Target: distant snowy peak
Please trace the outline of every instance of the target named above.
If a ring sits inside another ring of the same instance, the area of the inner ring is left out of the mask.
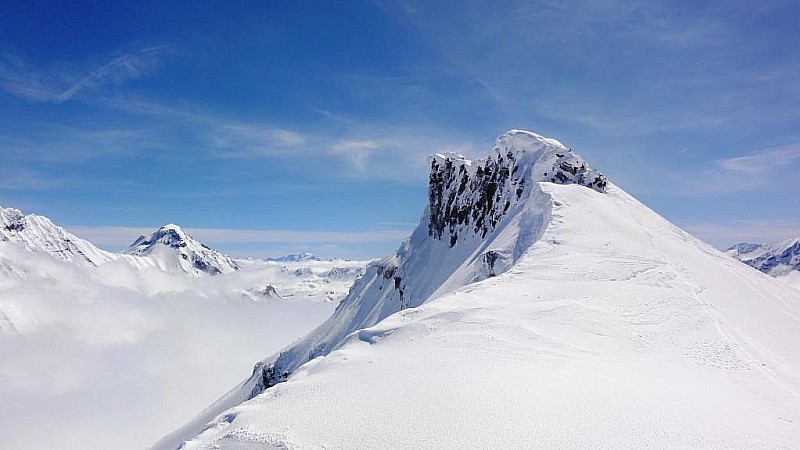
[[[21,244],[27,251],[47,253],[61,260],[92,266],[96,266],[116,259],[117,255],[99,249],[88,241],[79,238],[56,225],[47,217],[35,215],[23,215],[21,211],[13,208],[0,208],[0,240]]]
[[[297,254],[292,254],[279,257],[266,258],[267,261],[280,262],[294,262],[317,261],[326,261],[326,260],[312,253],[308,252],[304,252]]]
[[[460,237],[475,235],[482,239],[495,228],[511,207],[524,199],[533,182],[551,182],[559,184],[579,184],[601,192],[605,191],[607,180],[601,173],[589,167],[583,159],[558,141],[528,131],[512,130],[497,137],[496,144],[488,158],[472,161],[457,153],[441,153],[428,158],[431,169],[429,180],[429,204],[426,212],[430,237],[448,242],[451,247],[457,243]]]
[[[148,236],[141,235],[123,254],[160,259],[169,266],[191,273],[213,275],[238,271],[238,265],[230,258],[202,244],[183,231],[177,224],[167,224]]]
[[[768,244],[760,244],[744,243],[736,244],[725,252],[734,257],[764,273],[774,276],[778,276],[786,274],[793,270],[800,271],[800,238],[796,238]]]

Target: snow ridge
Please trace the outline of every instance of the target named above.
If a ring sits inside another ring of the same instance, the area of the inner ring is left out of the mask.
[[[97,266],[116,259],[118,255],[101,250],[89,242],[80,238],[58,226],[46,217],[32,214],[24,216],[19,209],[0,207],[0,240],[22,245],[27,251],[47,253],[62,260],[89,266]]]
[[[373,325],[395,312],[420,305],[429,299],[503,272],[510,267],[543,229],[549,218],[550,201],[537,186],[536,181],[548,181],[560,184],[579,184],[603,193],[608,182],[599,172],[588,167],[583,159],[557,141],[528,131],[512,130],[497,138],[496,144],[487,160],[470,161],[458,153],[436,154],[430,158],[429,202],[418,227],[394,254],[369,266],[364,276],[357,281],[334,315],[314,332],[280,354],[271,363],[269,358],[255,368],[252,396],[284,380],[299,366],[334,349],[352,332]]]
[[[195,434],[219,413],[286,380],[297,368],[316,357],[326,355],[337,348],[355,331],[372,326],[392,314],[424,303],[472,283],[496,276],[508,270],[544,231],[549,223],[552,203],[549,195],[543,192],[538,182],[580,185],[603,193],[607,183],[605,177],[587,165],[583,159],[557,141],[527,131],[511,130],[497,138],[496,145],[487,159],[471,161],[456,153],[438,154],[430,157],[429,202],[416,229],[392,255],[369,265],[331,317],[314,331],[282,351],[256,364],[251,377],[201,414],[197,419],[161,442],[156,448],[175,448],[177,438]]]
[[[444,185],[440,212],[471,201],[480,213],[463,220],[446,221],[439,236],[430,206],[416,231],[394,254],[370,266],[329,321],[291,347],[257,365],[253,376],[155,448],[174,448],[184,439],[184,449],[299,448],[513,448],[525,445],[547,448],[800,448],[800,357],[795,346],[800,337],[800,296],[775,279],[756,272],[684,232],[617,187],[555,182],[533,176],[553,168],[533,163],[516,170],[532,169],[518,200],[505,182],[499,209],[477,207],[483,192],[458,192],[460,179]],[[457,175],[458,156],[443,154],[441,168],[451,159]]]

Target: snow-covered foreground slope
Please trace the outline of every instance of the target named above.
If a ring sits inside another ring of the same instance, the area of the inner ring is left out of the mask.
[[[284,264],[252,263],[237,272],[210,277],[195,277],[183,272],[165,272],[156,267],[135,268],[119,259],[95,267],[62,260],[41,251],[32,252],[20,243],[0,240],[0,418],[0,449],[88,449],[93,448],[142,449],[195,415],[197,411],[224,393],[267,351],[274,351],[312,329],[330,315],[364,263],[339,261]],[[248,291],[268,284],[274,286],[279,296],[259,299]]]
[[[215,418],[183,447],[187,448],[800,448],[800,317],[800,298],[774,279],[758,273],[684,233],[610,183],[590,189],[567,179],[562,186],[536,174],[551,170],[552,163],[540,153],[513,184],[505,179],[492,194],[511,199],[509,207],[485,208],[461,193],[457,176],[453,203],[445,181],[446,214],[439,214],[438,176],[431,179],[432,198],[420,227],[396,255],[370,267],[331,319],[300,342],[264,361],[252,378],[240,385],[198,419],[159,444],[159,448],[176,444],[204,419]],[[536,140],[511,146],[525,153],[563,149],[550,141]],[[454,205],[466,205],[470,221],[452,213]],[[237,403],[271,385],[247,402],[220,412],[221,405]],[[512,200],[521,179],[529,180],[516,202]],[[322,355],[304,364],[315,352],[303,354],[310,347]],[[468,182],[477,178],[467,162]],[[496,224],[482,230],[488,216]],[[341,326],[331,322],[335,318],[349,322]],[[512,175],[518,163],[507,166]]]

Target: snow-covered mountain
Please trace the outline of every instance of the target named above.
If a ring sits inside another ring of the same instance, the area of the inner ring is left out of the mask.
[[[800,238],[796,238],[767,244],[762,244],[740,243],[733,246],[725,252],[730,255],[755,268],[760,271],[773,276],[779,276],[784,275],[792,271],[800,271]]]
[[[154,232],[149,236],[141,235],[123,254],[141,257],[149,257],[157,260],[160,266],[166,270],[180,270],[188,273],[205,274],[213,275],[238,271],[238,265],[230,258],[217,251],[211,249],[193,238],[182,230],[177,224],[167,224]]]
[[[787,285],[800,291],[800,238],[796,238],[767,244],[740,243],[728,249],[726,253],[758,270],[778,279]]]
[[[116,259],[117,255],[101,250],[89,242],[70,233],[55,224],[46,217],[32,214],[24,215],[17,209],[0,207],[0,240],[19,244],[29,251],[46,253],[65,261],[75,262],[82,265],[97,266]]]
[[[429,201],[419,226],[393,255],[370,265],[329,319],[310,334],[256,365],[253,374],[193,420],[158,443],[155,448],[189,448],[645,448],[800,448],[800,360],[800,298],[772,278],[751,270],[674,226],[611,183],[558,141],[516,129],[502,135],[487,160],[470,161],[456,154],[439,154],[430,159]]]
[[[120,254],[101,250],[90,242],[80,238],[58,226],[46,217],[32,214],[24,215],[17,209],[0,207],[0,241],[5,241],[20,245],[28,251],[48,254],[65,261],[93,267],[120,260],[138,269],[157,268],[164,271],[176,271],[194,274],[210,274],[229,273],[238,269],[237,264],[226,256],[198,242],[188,235],[176,225],[170,224],[160,228],[149,236],[141,236],[126,250]],[[0,263],[0,271],[9,272],[20,272],[9,263],[5,264]]]
[[[311,261],[323,261],[324,259],[312,253],[308,252],[304,252],[297,254],[292,254],[279,257],[266,258],[267,261],[280,262],[288,262]]]

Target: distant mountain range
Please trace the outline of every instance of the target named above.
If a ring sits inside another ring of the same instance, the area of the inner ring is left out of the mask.
[[[733,246],[725,251],[730,255],[755,268],[767,274],[774,276],[782,276],[794,271],[800,271],[800,238],[797,238],[765,244],[740,243]]]
[[[279,257],[264,258],[268,261],[279,262],[290,262],[313,261],[328,261],[331,259],[325,259],[318,256],[312,253],[308,252],[304,252],[297,254],[291,254]]]
[[[48,254],[59,259],[81,265],[96,267],[114,261],[123,261],[137,268],[155,268],[168,272],[183,272],[193,275],[214,275],[236,272],[240,265],[233,259],[199,242],[177,225],[168,224],[147,235],[140,236],[125,250],[119,253],[110,252],[100,249],[90,242],[78,237],[52,222],[49,218],[33,214],[25,215],[18,209],[0,207],[0,240],[20,245],[28,251]],[[325,261],[309,252],[268,259],[277,262]]]

